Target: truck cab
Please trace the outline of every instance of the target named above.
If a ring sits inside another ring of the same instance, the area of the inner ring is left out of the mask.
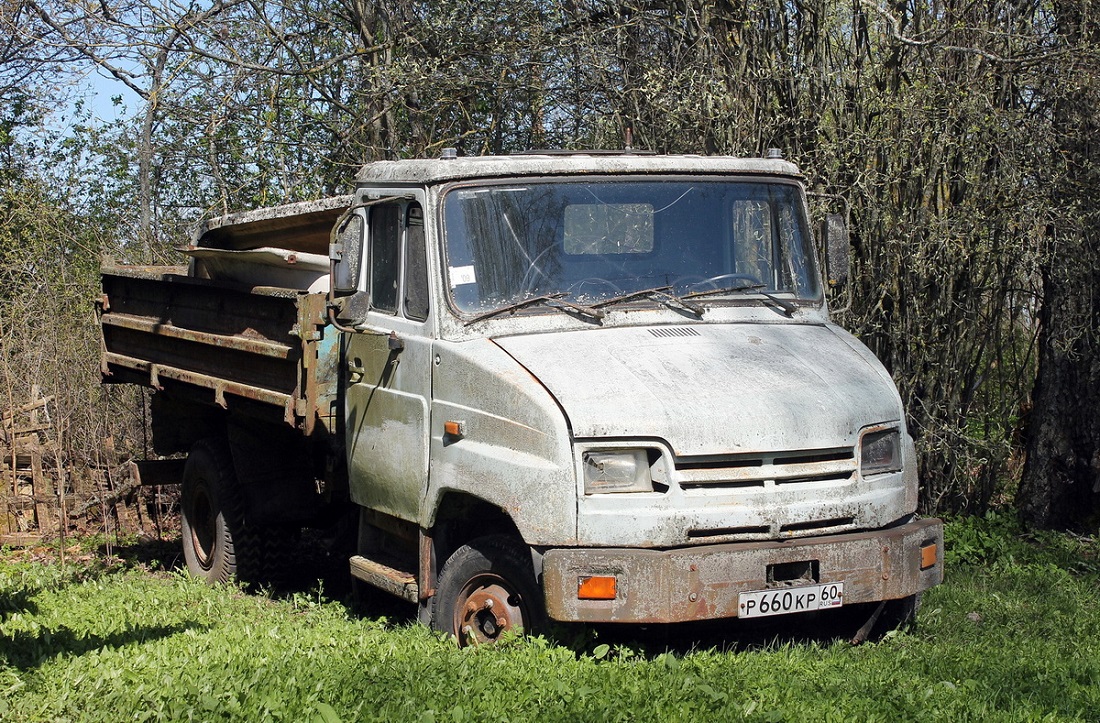
[[[365,166],[331,236],[330,332],[338,329],[338,402],[348,498],[359,515],[358,544],[350,565],[354,578],[419,604],[422,620],[465,641],[492,641],[511,628],[537,629],[547,621],[652,623],[789,614],[863,603],[908,614],[922,591],[942,581],[942,523],[917,517],[917,462],[898,393],[888,374],[868,348],[831,322],[801,174],[784,159],[550,153],[513,156],[377,162]]]

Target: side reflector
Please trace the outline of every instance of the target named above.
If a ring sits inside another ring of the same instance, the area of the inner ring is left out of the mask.
[[[611,600],[616,598],[617,592],[617,579],[613,576],[590,576],[578,578],[578,599],[599,600]]]
[[[444,434],[450,437],[454,437],[459,438],[465,436],[465,423],[461,421],[444,421]]]
[[[920,569],[923,570],[933,567],[937,561],[938,551],[936,543],[931,543],[921,547],[921,562]]]

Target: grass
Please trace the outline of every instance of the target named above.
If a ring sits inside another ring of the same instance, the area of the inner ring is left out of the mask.
[[[1094,540],[1063,536],[1024,537],[1009,516],[949,522],[948,583],[926,594],[918,627],[857,648],[831,636],[809,636],[780,622],[766,628],[730,624],[656,629],[562,628],[552,638],[515,639],[493,648],[460,649],[411,622],[400,607],[378,602],[361,619],[351,615],[340,594],[326,594],[321,586],[277,596],[204,586],[165,566],[70,554],[68,564],[5,552],[0,561],[0,720],[11,721],[358,721],[704,721],[1094,721],[1100,719],[1100,607],[1095,602],[1100,575],[1100,545]],[[855,622],[836,616],[818,620],[838,634]]]

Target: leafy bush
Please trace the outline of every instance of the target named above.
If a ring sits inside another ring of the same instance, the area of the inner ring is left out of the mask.
[[[946,539],[945,562],[949,569],[958,565],[1051,566],[1083,575],[1100,575],[1100,539],[1083,537],[1077,535],[1042,531],[1032,532],[1024,531],[1015,513],[1003,511],[992,511],[983,516],[961,517],[946,520]]]

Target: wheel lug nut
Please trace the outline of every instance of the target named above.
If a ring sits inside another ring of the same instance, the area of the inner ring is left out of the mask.
[[[494,603],[493,599],[489,598],[490,599],[487,599],[484,605],[485,610],[486,609],[492,609],[494,604]]]
[[[496,620],[497,626],[498,628],[503,629],[506,625],[507,620],[503,617],[498,617]]]

